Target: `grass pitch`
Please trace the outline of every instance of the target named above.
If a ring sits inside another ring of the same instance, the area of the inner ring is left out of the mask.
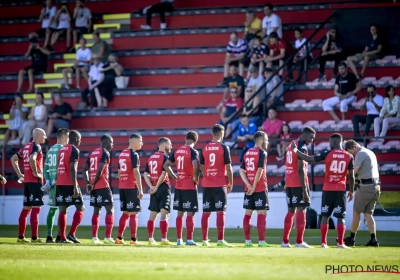
[[[235,248],[219,248],[215,246],[216,230],[210,229],[211,247],[141,247],[110,245],[96,246],[90,245],[91,227],[79,227],[78,236],[84,243],[80,245],[40,244],[30,244],[26,245],[16,244],[17,226],[0,226],[0,279],[66,279],[70,280],[91,279],[144,279],[149,280],[158,279],[162,280],[229,279],[331,279],[400,279],[400,274],[366,273],[335,275],[325,273],[326,265],[396,265],[400,268],[400,247],[400,234],[396,232],[377,232],[381,248],[372,248],[356,247],[352,250],[340,250],[335,248],[336,231],[330,230],[329,239],[330,249],[324,250],[319,248],[320,242],[319,230],[306,230],[305,241],[311,245],[316,245],[316,249],[280,248],[282,230],[267,229],[267,242],[275,247],[269,248],[243,248],[243,229],[227,229],[225,239],[236,246]],[[363,244],[369,240],[368,232],[359,232],[356,243]],[[147,244],[147,232],[145,228],[138,229],[139,239]],[[201,229],[195,229],[195,241],[201,241]],[[168,236],[171,241],[175,241],[175,229],[170,229]],[[46,235],[45,227],[41,226],[40,235],[43,239]],[[104,236],[104,227],[99,230],[99,236]],[[157,227],[155,237],[159,241],[159,231]],[[129,227],[125,233],[127,241],[129,234]],[[256,237],[256,229],[252,229],[253,237]],[[291,241],[295,241],[293,231]],[[27,232],[28,237],[30,233],[29,226]],[[257,243],[255,238],[252,242]]]

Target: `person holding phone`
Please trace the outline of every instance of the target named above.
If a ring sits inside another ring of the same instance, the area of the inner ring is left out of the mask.
[[[39,19],[42,22],[41,29],[38,30],[29,34],[29,39],[36,38],[45,38],[44,48],[45,46],[46,48],[50,40],[52,32],[56,29],[57,25],[56,24],[56,18],[57,8],[53,5],[53,1],[51,0],[46,0],[45,3],[44,7],[42,8],[41,13]]]
[[[63,5],[60,10],[58,10],[55,18],[57,23],[58,21],[58,25],[56,29],[52,34],[50,46],[47,48],[51,51],[54,51],[54,46],[61,35],[67,34],[67,41],[66,43],[67,49],[70,45],[71,37],[71,33],[67,31],[70,29],[70,21],[71,19],[70,14],[66,5]]]
[[[84,6],[84,1],[82,0],[77,0],[75,10],[74,8],[73,19],[75,20],[75,24],[74,28],[69,29],[67,34],[67,38],[71,38],[71,32],[73,36],[73,43],[72,48],[69,44],[69,42],[67,39],[67,51],[72,53],[75,52],[75,47],[78,42],[83,34],[87,34],[91,32],[91,28],[92,22],[91,20],[92,16],[90,9]]]
[[[7,131],[6,131],[3,142],[3,146],[5,146],[9,143],[10,144],[14,144],[14,143],[17,138],[18,132],[22,126],[27,116],[29,111],[27,107],[23,107],[22,105],[23,101],[22,95],[17,94],[16,96],[15,94],[15,100],[12,105],[9,114],[11,122],[11,124]]]
[[[343,54],[343,44],[344,42],[342,37],[339,33],[337,27],[333,27],[327,33],[325,42],[323,46],[319,64],[319,70],[320,74],[319,77],[319,81],[323,81],[326,80],[325,70],[326,62],[329,61],[334,61],[333,78],[335,78],[338,73],[338,66],[340,62],[343,57],[342,52]]]

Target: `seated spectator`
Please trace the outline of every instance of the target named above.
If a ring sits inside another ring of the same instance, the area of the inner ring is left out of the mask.
[[[326,63],[328,61],[334,61],[333,78],[336,78],[338,71],[338,66],[343,57],[343,48],[344,44],[342,36],[339,34],[337,26],[327,32],[325,42],[322,48],[322,52],[319,61],[319,81],[326,81],[325,69]]]
[[[102,62],[105,63],[107,62],[109,55],[111,51],[109,45],[105,41],[100,38],[100,35],[97,31],[93,32],[93,39],[94,43],[91,48],[92,56],[95,56],[100,57]]]
[[[27,72],[29,81],[29,88],[27,92],[33,92],[34,74],[39,74],[47,72],[48,59],[48,55],[50,55],[50,51],[44,47],[40,47],[37,42],[36,38],[32,38],[32,42],[31,42],[27,51],[25,54],[25,58],[31,57],[32,64],[24,68],[19,71],[18,80],[18,85],[17,92],[21,92],[21,88],[23,83],[24,76]]]
[[[238,130],[238,135],[236,139],[239,142],[245,142],[245,146],[240,156],[240,162],[244,161],[243,160],[244,155],[250,148],[254,147],[255,143],[253,137],[254,135],[257,131],[257,125],[252,121],[248,119],[250,118],[246,115],[241,115],[240,118],[240,122]]]
[[[23,146],[29,143],[32,137],[32,133],[33,129],[38,128],[46,129],[47,115],[47,109],[44,103],[44,97],[42,93],[36,93],[36,102],[35,106],[31,110],[29,120],[24,123],[19,131],[18,144],[22,144]]]
[[[281,79],[276,75],[273,74],[273,70],[270,68],[266,68],[264,71],[264,77],[266,82],[267,80],[265,93],[267,96],[269,95],[267,102],[267,105],[270,106],[276,101],[283,101],[283,98],[282,98],[284,90],[283,85],[283,83],[281,83]],[[262,98],[263,99],[266,97]]]
[[[97,102],[102,108],[107,108],[108,102],[113,99],[113,92],[117,87],[115,81],[116,77],[121,76],[123,72],[123,68],[118,62],[118,58],[115,54],[111,54],[108,58],[108,63],[104,64],[104,66],[99,71],[104,74],[104,78],[101,82],[98,87],[99,91],[99,95],[95,90]]]
[[[384,102],[383,96],[376,94],[376,87],[373,85],[368,85],[367,90],[367,95],[363,104],[360,109],[361,112],[367,110],[367,115],[353,115],[352,121],[353,123],[353,128],[355,139],[360,139],[359,127],[359,123],[365,124],[364,136],[368,137],[368,134],[371,126],[374,122],[374,119],[379,117],[379,112],[380,112]]]
[[[238,88],[237,89],[239,93],[239,96],[244,96],[243,93],[244,85],[244,81],[243,77],[237,74],[237,67],[233,65],[229,67],[229,76],[225,78],[224,77],[224,82],[225,90],[224,88],[223,98],[220,103],[217,107],[218,112],[222,112],[221,111],[229,95],[229,92],[232,87]]]
[[[50,51],[54,51],[54,46],[60,36],[64,35],[68,35],[66,37],[66,48],[67,50],[70,45],[70,40],[71,42],[70,34],[68,34],[68,30],[70,30],[70,14],[66,5],[62,5],[60,10],[57,11],[56,18],[56,22],[58,22],[58,26],[57,27],[52,34],[50,45],[48,48]]]
[[[334,90],[334,95],[336,96],[324,100],[322,104],[323,110],[328,112],[336,122],[341,121],[333,110],[334,106],[340,103],[340,110],[342,114],[342,120],[346,120],[346,113],[348,110],[348,106],[356,100],[356,96],[358,92],[362,89],[362,85],[360,81],[355,74],[348,72],[346,63],[341,62],[338,68],[339,74],[336,78]]]
[[[3,146],[6,146],[8,143],[13,144],[19,144],[17,137],[18,133],[27,117],[29,110],[27,107],[22,106],[23,102],[22,95],[16,94],[15,96],[15,100],[12,105],[9,114],[9,119],[11,120],[11,124],[7,130],[5,134],[3,142]]]
[[[239,95],[238,88],[236,87],[231,87],[230,90],[230,97],[226,100],[220,113],[221,120],[218,123],[227,127],[226,131],[225,136],[230,136],[232,129],[233,129],[237,128],[232,128],[232,123],[228,124],[229,121],[233,121],[238,119],[238,118],[237,114],[235,117],[235,113],[236,113],[241,110],[241,109],[243,105],[243,100]]]
[[[55,93],[54,98],[56,105],[54,106],[52,114],[49,115],[49,118],[47,130],[47,136],[50,137],[51,133],[54,131],[56,131],[61,128],[69,128],[72,117],[73,110],[70,104],[64,101],[62,96],[61,93]]]
[[[273,5],[270,3],[268,3],[264,5],[264,12],[266,16],[263,18],[262,23],[262,37],[266,45],[269,45],[269,37],[271,33],[276,32],[279,38],[283,38],[282,27],[282,22],[280,17],[273,12]]]
[[[272,65],[279,65],[279,67],[283,66],[285,62],[288,58],[293,52],[293,48],[291,44],[287,43],[279,38],[277,32],[273,32],[269,35],[270,39],[270,54],[265,60],[268,68],[272,68]],[[287,61],[287,72],[291,71],[292,65],[292,60]],[[283,73],[283,67],[279,71],[279,75],[282,80]],[[289,73],[289,80],[293,80],[293,73]]]
[[[234,32],[230,34],[230,40],[227,46],[227,50],[225,59],[224,70],[224,77],[228,77],[228,72],[230,65],[234,65],[239,68],[239,75],[243,77],[244,71],[244,67],[249,64],[250,57],[250,50],[246,41],[238,37],[238,33]]]
[[[278,139],[279,139],[281,131],[282,131],[283,121],[277,118],[277,112],[275,108],[270,108],[268,111],[268,118],[262,125],[262,126],[258,129],[263,131],[268,135],[269,143],[269,150],[271,149],[272,145],[276,144]]]
[[[365,71],[368,66],[370,61],[374,61],[379,58],[382,53],[383,41],[381,37],[378,33],[378,28],[376,24],[371,24],[370,27],[371,36],[368,41],[366,46],[363,52],[347,58],[347,62],[350,68],[353,72],[355,74],[361,79],[364,75]],[[357,69],[353,62],[358,62],[363,60],[364,61],[361,72],[360,74],[357,74]]]
[[[278,156],[276,159],[279,161],[281,161],[285,158],[286,150],[290,143],[290,141],[286,140],[292,138],[292,136],[290,132],[291,130],[287,123],[283,124],[280,136],[281,141],[277,144],[277,148]]]
[[[101,62],[99,57],[93,57],[93,59],[94,63],[90,67],[88,83],[88,87],[82,91],[82,100],[85,106],[79,109],[85,109],[88,107],[90,107],[90,103],[88,99],[88,95],[90,95],[91,103],[93,109],[100,109],[101,107],[101,101],[100,94],[98,86],[102,82],[104,78],[104,74],[101,72],[101,68],[105,65]],[[96,96],[100,97],[99,98],[100,103],[98,103]]]
[[[307,61],[307,65],[312,62],[312,58],[311,45],[309,41],[306,45],[307,38],[306,40],[303,35],[303,29],[299,28],[295,28],[295,39],[296,37],[295,46],[296,50],[299,50],[294,57],[293,62],[295,64],[300,61],[301,61],[300,65],[299,66],[299,75],[304,71],[305,67],[304,63],[304,59],[308,60]]]
[[[249,117],[251,121],[256,122],[261,115],[263,110],[262,106],[259,106],[262,100],[261,101],[260,95],[255,96],[247,105],[247,103],[250,99],[255,93],[254,89],[251,87],[247,87],[246,89],[244,103],[245,103],[245,107],[243,109],[242,115],[246,115]]]
[[[385,137],[390,125],[400,125],[400,100],[399,96],[395,94],[395,90],[393,86],[386,86],[386,97],[384,100],[383,106],[379,114],[379,118],[375,118],[374,123],[374,131],[375,137]],[[380,126],[383,122],[381,133],[379,135]],[[375,139],[383,142],[385,138]]]
[[[250,9],[248,9],[246,13],[246,21],[244,22],[245,30],[244,34],[244,38],[247,42],[251,50],[253,45],[253,40],[254,40],[256,36],[260,36],[262,33],[262,24],[261,20],[257,17],[256,16],[254,10]]]
[[[250,64],[250,68],[257,68],[259,69],[259,73],[261,76],[265,67],[265,58],[269,55],[270,51],[268,47],[264,44],[263,45],[261,37],[257,36],[254,39],[253,53]],[[248,77],[246,78],[249,78],[250,72],[248,72]]]
[[[90,33],[92,21],[91,20],[92,17],[90,9],[84,6],[84,1],[82,0],[77,0],[76,2],[76,6],[74,10],[73,18],[75,19],[75,24],[74,28],[68,30],[67,37],[67,38],[71,38],[71,32],[73,36],[73,43],[72,48],[68,43],[69,41],[67,40],[67,51],[72,53],[75,52],[75,47],[82,35],[89,33]]]
[[[174,0],[161,0],[161,2],[145,8],[140,10],[141,14],[146,16],[146,25],[141,25],[141,29],[148,30],[152,29],[151,28],[151,22],[152,14],[157,13],[160,15],[161,22],[160,25],[160,29],[162,30],[166,29],[167,25],[166,24],[165,13],[168,12],[172,12],[174,8]]]
[[[92,55],[91,51],[90,49],[86,47],[86,39],[82,38],[80,40],[80,47],[76,52],[76,60],[74,66],[72,67],[65,68],[62,70],[64,83],[64,87],[65,89],[69,89],[70,88],[68,84],[68,73],[75,73],[76,81],[76,88],[80,89],[80,82],[81,74],[82,74],[85,80],[88,81],[88,73],[91,61]]]
[[[53,5],[52,0],[46,0],[45,3],[45,7],[42,8],[41,13],[39,19],[42,22],[41,29],[38,30],[29,34],[30,39],[39,37],[40,38],[45,38],[45,41],[43,46],[46,48],[50,40],[52,32],[54,32],[57,26],[55,16],[56,18],[57,8]]]
[[[250,71],[250,76],[249,80],[247,84],[247,87],[252,87],[254,91],[255,92],[256,92],[262,87],[264,83],[264,79],[263,75],[259,74],[259,69],[257,68],[250,68],[249,73]]]

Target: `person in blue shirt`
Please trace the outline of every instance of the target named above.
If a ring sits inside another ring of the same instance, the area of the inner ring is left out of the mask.
[[[244,155],[247,151],[249,149],[255,146],[255,143],[253,139],[254,134],[258,131],[257,126],[253,121],[250,121],[248,116],[246,115],[241,115],[240,117],[240,121],[241,123],[239,124],[237,140],[239,142],[245,142],[246,144],[240,156],[240,162],[244,161],[243,160]]]

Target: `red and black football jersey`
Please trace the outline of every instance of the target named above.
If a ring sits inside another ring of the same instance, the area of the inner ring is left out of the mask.
[[[200,164],[204,166],[204,172],[202,182],[202,187],[223,187],[227,186],[226,165],[231,163],[230,151],[227,146],[219,142],[210,142],[205,145],[202,150],[200,154]]]
[[[75,146],[71,144],[67,144],[60,149],[58,159],[59,159],[58,170],[56,185],[59,186],[70,186],[74,185],[73,181],[72,180],[70,171],[71,165],[73,165],[77,162],[79,161],[79,157],[80,151]]]
[[[267,153],[263,150],[257,147],[249,149],[245,154],[240,168],[246,170],[246,176],[251,185],[252,183],[253,185],[256,175],[259,168],[263,168],[262,174],[254,192],[260,192],[268,190],[266,171],[267,157]],[[248,188],[245,185],[245,191],[247,192]]]
[[[37,173],[42,175],[43,177],[43,157],[42,150],[40,145],[34,142],[29,142],[29,143],[22,148],[21,148],[17,154],[17,156],[21,159],[23,159],[24,175],[24,183],[39,183],[37,182],[43,183],[43,179],[38,178],[34,176],[33,175],[32,168],[31,168],[29,160],[31,155],[35,154],[37,155],[36,159],[36,163]]]
[[[286,181],[285,186],[290,188],[291,187],[302,187],[298,171],[298,161],[300,160],[295,152],[291,149],[290,144],[287,149],[286,156]],[[306,146],[304,142],[297,140],[295,140],[296,145],[298,148],[298,150],[305,154],[309,154]],[[304,161],[303,162],[303,168],[305,176],[305,185],[307,186],[309,185],[308,178],[307,173],[308,175],[308,162]]]
[[[195,149],[189,146],[185,145],[180,147],[169,157],[169,161],[176,163],[177,173],[177,180],[175,188],[185,190],[192,190],[196,188],[193,178],[194,178],[194,170],[193,161],[198,161],[199,158],[198,153]]]
[[[87,164],[89,165],[90,179],[90,181],[93,185],[96,174],[96,173],[101,163],[105,164],[101,174],[100,177],[99,181],[94,185],[93,189],[98,189],[109,188],[109,171],[110,155],[108,151],[104,148],[100,147],[94,150],[90,155],[86,163]]]
[[[130,149],[124,149],[119,156],[118,162],[119,178],[119,188],[122,189],[130,189],[137,188],[137,186],[133,170],[140,167],[139,155],[134,150]]]
[[[164,152],[157,151],[149,157],[147,165],[145,167],[145,172],[146,172],[151,175],[150,176],[151,181],[154,186],[156,185],[161,175],[164,170],[163,167],[164,163],[168,160],[168,156],[163,153]],[[169,178],[167,174],[164,180],[164,184],[165,182],[169,187],[170,185]]]

